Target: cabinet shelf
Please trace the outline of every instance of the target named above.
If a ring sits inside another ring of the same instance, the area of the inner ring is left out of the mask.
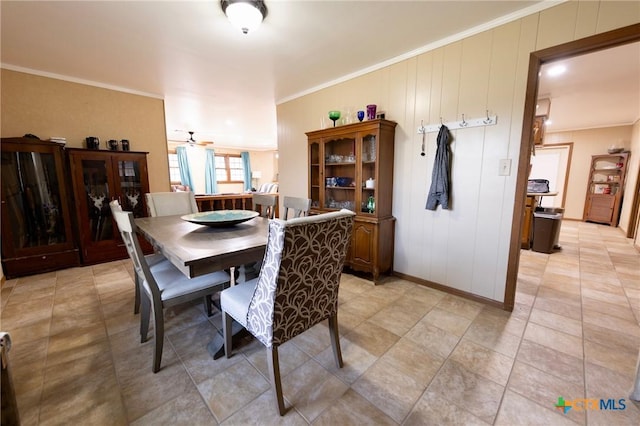
[[[599,223],[607,224],[611,226],[617,226],[618,224],[623,193],[626,170],[629,155],[628,151],[623,153],[607,155],[596,155],[592,156],[583,215],[583,220]],[[612,177],[616,180],[602,180],[605,176],[608,178]]]

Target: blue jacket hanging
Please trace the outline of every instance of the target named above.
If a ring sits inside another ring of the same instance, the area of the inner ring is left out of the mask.
[[[438,203],[442,205],[442,209],[449,209],[449,183],[450,169],[449,130],[446,125],[441,125],[437,139],[437,149],[433,167],[431,184],[425,208],[429,210],[436,210]]]

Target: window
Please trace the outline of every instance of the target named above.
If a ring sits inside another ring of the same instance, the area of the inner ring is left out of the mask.
[[[244,170],[241,157],[240,155],[226,154],[216,154],[215,158],[216,178],[218,183],[239,183],[244,182]]]
[[[169,166],[170,180],[172,184],[181,184],[180,170],[179,167],[178,158],[176,153],[168,153]]]

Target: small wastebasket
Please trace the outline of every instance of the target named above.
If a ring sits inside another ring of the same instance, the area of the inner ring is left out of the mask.
[[[538,252],[547,253],[551,253],[555,250],[559,250],[560,246],[558,245],[560,230],[564,209],[560,208],[544,207],[538,207],[534,213],[534,220],[533,239],[532,250]]]

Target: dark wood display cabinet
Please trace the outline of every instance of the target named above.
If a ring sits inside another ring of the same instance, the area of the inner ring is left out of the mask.
[[[31,138],[2,138],[1,143],[1,164],[2,264],[5,277],[11,278],[72,267],[80,264],[79,251],[73,235],[68,188],[65,172],[63,147],[57,143]]]
[[[74,195],[79,242],[83,264],[92,264],[127,258],[128,255],[110,210],[109,201],[118,199],[124,211],[132,211],[135,217],[147,217],[145,193],[149,192],[146,152],[121,152],[79,149],[66,149]],[[152,252],[152,248],[142,237],[140,241],[146,254]]]
[[[395,219],[392,215],[392,200],[395,122],[378,119],[305,133],[308,137],[309,175],[309,197],[312,201],[311,214],[315,214],[344,208],[354,211],[356,215],[352,239],[345,266],[354,270],[372,274],[375,283],[380,274],[391,272],[393,265]]]
[[[592,156],[583,217],[583,221],[590,221],[609,225],[614,227],[618,225],[619,218],[622,201],[629,152],[615,153],[617,154],[596,155]]]

